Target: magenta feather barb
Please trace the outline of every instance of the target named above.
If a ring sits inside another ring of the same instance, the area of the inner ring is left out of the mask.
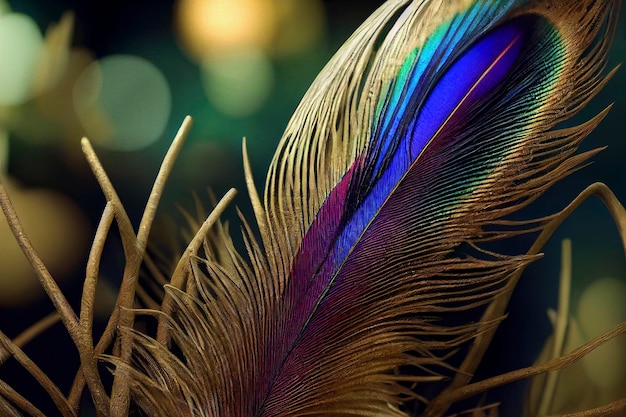
[[[598,152],[575,153],[580,142],[602,119],[606,111],[575,127],[561,127],[585,106],[606,83],[612,72],[605,73],[606,57],[616,24],[620,1],[521,0],[497,1],[388,0],[355,32],[313,83],[288,125],[268,172],[263,203],[258,196],[248,169],[247,179],[257,224],[243,222],[247,259],[238,253],[224,228],[218,224],[207,234],[204,249],[186,260],[175,285],[167,287],[159,341],[135,331],[132,395],[137,404],[150,415],[254,416],[363,415],[375,416],[420,414],[439,391],[472,373],[481,356],[470,347],[498,324],[502,313],[481,316],[487,307],[504,298],[522,269],[536,258],[532,253],[501,254],[485,251],[480,244],[543,228],[547,220],[512,223],[505,217],[523,208]],[[175,350],[164,343],[171,336]],[[469,350],[473,363],[464,360]]]

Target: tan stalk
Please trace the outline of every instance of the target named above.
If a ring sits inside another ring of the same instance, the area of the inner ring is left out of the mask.
[[[81,370],[88,386],[99,417],[108,416],[109,399],[99,373],[97,363],[98,358],[94,353],[93,326],[95,297],[101,259],[105,243],[114,218],[114,212],[112,204],[108,202],[105,207],[98,226],[96,232],[87,262],[85,281],[83,287],[79,324],[83,346],[81,350]]]
[[[565,239],[562,243],[562,251],[561,268],[558,303],[554,334],[554,341],[551,358],[557,358],[563,354],[565,341],[569,319],[569,308],[571,287],[572,275],[572,249],[571,240]],[[538,413],[540,415],[547,415],[548,411],[551,407],[558,380],[559,373],[547,373],[543,394]]]
[[[23,366],[34,378],[50,397],[58,409],[64,417],[75,417],[76,415],[61,391],[39,367],[17,346],[2,332],[0,330],[0,346],[9,351],[19,364]]]
[[[40,410],[18,393],[12,388],[7,384],[4,381],[0,380],[0,399],[5,398],[11,401],[13,404],[33,417],[47,417]],[[0,409],[0,411],[5,412],[5,410]]]
[[[128,232],[133,230],[127,215],[117,216],[118,221],[122,220],[125,225],[126,233],[120,229],[126,257],[126,264],[118,297],[115,308],[119,315],[117,326],[121,328],[132,328],[134,323],[134,314],[131,309],[133,305],[140,266],[144,257],[150,231],[166,181],[173,168],[174,163],[187,137],[192,125],[192,119],[188,116],[184,120],[165,157],[155,180],[142,217],[136,237]],[[130,402],[128,370],[120,368],[116,371],[111,394],[110,411],[111,416],[123,416],[127,414]],[[121,211],[122,203],[117,204],[119,198],[88,141],[84,138],[82,142],[84,151],[108,201],[112,201],[117,211]],[[122,362],[129,363],[132,353],[132,341],[128,332],[118,332],[118,338],[115,345],[119,347],[119,357]]]
[[[549,416],[552,417],[597,417],[612,416],[619,417],[617,413],[626,411],[626,397],[625,399],[621,399],[599,407],[589,410],[557,416]]]
[[[10,228],[14,236],[22,251],[33,268],[42,286],[58,312],[74,343],[78,345],[79,333],[77,328],[78,324],[78,320],[75,313],[52,276],[36,252],[30,240],[26,234],[21,222],[7,193],[1,180],[0,181],[0,205]]]

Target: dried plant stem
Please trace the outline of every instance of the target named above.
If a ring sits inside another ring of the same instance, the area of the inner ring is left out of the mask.
[[[33,247],[23,228],[22,224],[8,195],[1,180],[0,180],[0,205],[7,220],[8,224],[22,251],[33,268],[42,286],[56,309],[59,313],[63,322],[74,342],[77,343],[79,336],[77,329],[78,324],[78,320],[74,311]]]
[[[617,413],[621,412],[626,411],[626,398],[624,398],[599,407],[589,410],[563,415],[551,417],[595,417],[610,416],[612,415],[617,416]]]
[[[120,233],[126,262],[117,300],[104,332],[98,344],[103,351],[99,352],[95,348],[94,353],[101,353],[109,346],[115,334],[116,329],[123,323],[132,323],[132,318],[126,318],[122,321],[122,311],[122,307],[132,307],[137,276],[131,272],[138,269],[141,262],[141,257],[136,244],[136,238],[129,218],[114,188],[88,140],[84,137],[81,142],[84,154],[108,202],[113,208]],[[122,416],[126,414],[129,404],[129,397],[127,391],[127,375],[123,371],[116,374],[114,381],[115,388],[112,392],[108,415],[115,416]],[[77,401],[85,381],[80,379],[72,386],[71,397]]]
[[[80,354],[82,349],[81,335],[79,328],[78,318],[60,289],[36,252],[26,234],[2,182],[0,180],[0,205],[10,227],[19,245],[35,272],[42,286],[58,312],[59,316]],[[48,380],[52,386],[47,388],[51,390],[57,389],[52,382]]]
[[[119,321],[119,309],[114,308],[102,334],[94,349],[94,356],[98,356],[104,353],[104,352],[111,344],[115,335],[118,321]],[[81,367],[74,380],[68,398],[70,403],[77,408],[85,385],[85,380],[82,371],[82,367]]]
[[[14,405],[24,411],[29,415],[33,417],[47,417],[40,410],[18,393],[12,388],[7,384],[4,381],[0,380],[0,399],[5,398],[9,400]]]
[[[13,357],[28,371],[48,394],[55,404],[58,409],[64,417],[77,416],[60,390],[40,368],[17,346],[2,332],[0,330],[0,345],[10,352]]]
[[[140,223],[137,235],[137,241],[142,247],[142,253],[145,249],[153,221],[155,217],[159,202],[162,196],[165,184],[173,168],[173,166],[188,136],[193,124],[192,118],[187,116],[184,120],[166,154],[156,178]]]
[[[87,139],[83,139],[82,143],[84,152],[91,167],[108,201],[112,203],[115,208],[126,259],[126,263],[118,297],[115,308],[118,312],[117,328],[133,328],[134,314],[131,309],[135,298],[135,291],[140,267],[144,256],[151,227],[167,178],[191,128],[192,122],[191,117],[186,117],[171,145],[163,161],[156,178],[140,223],[137,236],[135,236],[129,219],[114,188]],[[129,390],[129,379],[128,370],[120,368],[116,371],[112,389],[109,415],[114,416],[123,416],[127,414],[130,401]],[[118,332],[118,338],[116,344],[119,348],[119,357],[122,362],[129,362],[132,352],[132,345],[131,336],[126,332]]]
[[[105,242],[114,218],[114,212],[112,204],[108,202],[105,207],[98,226],[89,255],[86,270],[86,275],[82,293],[79,326],[81,334],[82,347],[80,351],[81,369],[80,369],[89,388],[98,416],[102,417],[107,415],[110,403],[99,373],[97,363],[97,356],[94,352],[93,331],[93,315],[95,296],[101,259]],[[78,403],[75,407],[77,412]]]
[[[111,206],[120,232],[122,243],[126,259],[130,259],[130,255],[134,250],[134,243],[136,239],[130,220],[114,188],[95,153],[91,145],[87,139],[83,139],[82,144],[83,151],[90,166],[103,191],[108,202]],[[119,308],[120,302],[120,294],[118,298],[104,330],[98,342],[93,351],[93,355],[96,357],[104,352],[110,346],[114,339],[119,322],[120,312]],[[77,374],[70,391],[69,402],[77,408],[85,385],[85,380],[83,375],[82,366]],[[122,283],[128,280],[126,271]],[[127,263],[125,271],[129,268]]]
[[[562,243],[562,250],[561,269],[556,321],[554,333],[554,340],[551,358],[558,358],[563,354],[569,318],[569,308],[572,274],[572,249],[571,240],[565,239]],[[538,414],[541,415],[546,415],[552,404],[558,380],[559,374],[554,372],[546,374],[546,379],[544,385],[542,400],[540,404]]]

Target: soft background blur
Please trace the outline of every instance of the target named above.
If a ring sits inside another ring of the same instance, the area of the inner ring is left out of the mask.
[[[113,0],[105,2],[74,0],[0,0],[0,171],[35,245],[73,303],[77,303],[89,242],[105,202],[80,152],[80,138],[88,135],[136,225],[160,162],[184,115],[194,116],[194,127],[170,179],[153,234],[153,245],[168,254],[181,243],[175,225],[181,220],[177,206],[193,210],[193,193],[208,207],[207,187],[219,196],[232,186],[244,191],[240,141],[246,135],[259,189],[281,132],[306,89],[332,54],[381,1],[263,0]],[[583,205],[557,233],[545,250],[547,256],[528,269],[511,304],[512,312],[493,347],[485,373],[531,364],[551,330],[545,309],[556,304],[561,238],[572,237],[574,250],[573,314],[588,317],[586,340],[615,320],[626,320],[626,266],[618,237],[608,214],[595,199]],[[591,165],[576,173],[537,202],[523,217],[547,214],[561,208],[593,181],[605,181],[622,200],[626,200],[626,139],[626,71],[621,70],[581,116],[582,121],[615,100],[615,106],[603,123],[584,143],[585,149],[609,145]],[[4,224],[0,219],[0,328],[11,337],[52,310]],[[42,365],[57,377],[75,371],[72,351],[53,330],[40,338],[45,350],[29,350],[40,364],[53,353],[57,359]],[[107,248],[98,308],[106,315],[124,264],[121,249],[113,241]],[[626,16],[623,16],[610,59],[611,68],[626,58]],[[18,391],[31,385],[11,363],[0,369],[0,378],[14,382]],[[618,279],[592,296],[585,292],[590,283],[606,277]],[[244,211],[249,210],[245,191],[236,200]],[[626,353],[613,360],[621,361],[626,373]],[[516,395],[517,408],[524,396]],[[605,315],[595,319],[590,312]],[[500,394],[514,397],[510,390]],[[70,382],[62,381],[64,391]]]

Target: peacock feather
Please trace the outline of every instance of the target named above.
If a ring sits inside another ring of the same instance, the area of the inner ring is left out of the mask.
[[[534,260],[533,254],[503,255],[481,249],[480,244],[543,227],[547,221],[513,224],[502,219],[536,199],[554,183],[582,165],[595,151],[575,155],[578,144],[604,117],[606,110],[579,126],[560,128],[606,84],[605,64],[618,9],[617,1],[421,1],[389,0],[360,27],[318,76],[290,121],[270,167],[262,204],[249,175],[248,181],[259,237],[246,222],[243,230],[249,262],[236,252],[225,234],[211,235],[209,247],[228,248],[224,253],[208,250],[203,260],[191,262],[187,279],[194,292],[168,286],[166,299],[174,300],[166,324],[185,360],[181,363],[165,346],[138,334],[137,362],[145,373],[144,383],[136,386],[135,399],[152,414],[169,415],[169,407],[186,407],[188,415],[253,416],[352,415],[406,415],[405,401],[416,398],[427,404],[430,387],[458,372],[450,362],[456,351],[497,323],[499,316],[477,323],[471,312],[484,307],[503,294],[514,274]]]
[[[576,126],[570,122],[607,82],[615,70],[606,71],[607,54],[617,22],[620,0],[388,0],[356,31],[317,77],[289,122],[268,171],[263,199],[257,192],[244,143],[243,151],[247,185],[254,212],[253,223],[241,216],[245,252],[237,251],[226,226],[216,220],[225,205],[221,203],[202,226],[181,258],[159,303],[143,310],[119,309],[110,333],[119,328],[119,342],[107,360],[115,366],[116,381],[109,397],[92,377],[98,373],[90,359],[102,353],[85,334],[76,338],[86,372],[81,386],[88,384],[100,415],[121,415],[133,401],[148,416],[370,416],[445,415],[450,403],[520,376],[516,375],[464,391],[500,321],[520,271],[537,258],[541,243],[563,216],[511,221],[510,215],[527,206],[558,181],[585,164],[599,149],[576,154],[579,143],[598,125],[609,109]],[[520,253],[499,253],[497,243],[530,232],[540,234],[537,244]],[[129,229],[110,185],[103,184],[109,202],[101,227],[105,235],[115,213],[122,232]],[[159,331],[152,335],[132,327],[136,315],[155,316]],[[128,245],[130,278],[143,255]],[[85,149],[100,179],[105,178],[85,141]],[[598,186],[589,190],[610,201],[610,193]],[[145,227],[136,237],[145,250]]]

